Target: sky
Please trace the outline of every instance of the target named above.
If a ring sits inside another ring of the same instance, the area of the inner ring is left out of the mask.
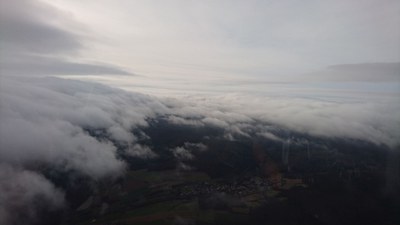
[[[400,14],[400,4],[396,1],[308,1],[304,2],[292,1],[112,1],[49,1],[55,6],[72,14],[76,20],[90,27],[98,39],[88,54],[92,57],[97,56],[99,60],[118,63],[140,74],[158,75],[158,74],[190,76],[255,76],[275,80],[275,76],[299,75],[333,65],[342,64],[383,63],[400,61],[400,32],[399,28]]]
[[[318,137],[360,140],[386,147],[391,151],[400,151],[400,16],[400,1],[394,0],[277,1],[235,0],[202,1],[186,0],[116,0],[112,1],[100,0],[0,0],[0,193],[5,193],[0,200],[0,224],[25,224],[36,219],[36,206],[35,196],[43,196],[43,203],[50,210],[66,207],[64,191],[44,176],[40,168],[51,168],[57,171],[72,171],[95,181],[109,176],[116,177],[124,173],[127,164],[117,154],[117,146],[125,146],[120,154],[144,159],[157,157],[150,146],[140,145],[138,141],[148,138],[142,129],[149,126],[148,119],[166,118],[169,123],[199,127],[209,126],[224,130],[224,138],[231,140],[238,137],[260,136],[281,143],[288,137],[278,136],[280,129]],[[190,143],[170,149],[176,158],[192,158],[189,148],[205,149],[203,143]],[[102,130],[106,138],[100,140],[88,133],[87,129]],[[25,217],[16,216],[16,211],[25,213]],[[133,135],[132,130],[142,131]],[[21,187],[22,192],[12,187]]]
[[[8,51],[20,51],[33,69],[29,68],[27,64],[21,69],[16,61],[4,62],[2,67],[18,73],[25,72],[14,70],[35,70],[40,74],[47,73],[82,74],[128,74],[161,79],[183,79],[208,80],[223,79],[282,81],[326,80],[367,81],[399,81],[398,71],[400,67],[400,4],[397,0],[333,1],[241,1],[158,1],[154,0],[114,1],[105,1],[20,0],[14,1],[2,0],[2,28],[5,32],[2,55],[8,55]],[[372,66],[381,73],[378,79],[374,73],[363,76],[359,74],[369,70]],[[347,75],[339,75],[344,70]],[[22,59],[19,54],[17,62]]]

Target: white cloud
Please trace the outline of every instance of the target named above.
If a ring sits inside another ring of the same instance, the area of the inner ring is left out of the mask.
[[[230,125],[223,127],[227,132],[227,137],[233,137],[232,135],[237,135],[248,136],[248,129],[261,129],[261,132],[271,132],[262,128],[256,128],[256,125],[261,122],[286,129],[318,136],[348,138],[358,139],[372,142],[378,144],[385,144],[393,148],[399,145],[400,135],[400,119],[395,112],[400,111],[400,105],[396,97],[374,95],[370,98],[364,96],[360,98],[355,95],[350,94],[348,98],[343,99],[339,96],[329,101],[324,98],[319,99],[317,94],[313,97],[271,96],[266,96],[254,94],[234,93],[236,94],[210,95],[193,95],[182,99],[182,102],[188,102],[189,105],[196,103],[196,106],[191,106],[192,110],[196,112],[198,118],[191,121],[192,125],[200,124],[202,126],[207,123],[219,121],[218,125]],[[184,118],[195,115],[192,113],[187,114],[179,110],[181,107],[176,108],[172,107],[171,111]]]
[[[127,130],[124,129],[119,126],[113,126],[109,128],[108,129],[108,133],[110,134],[111,138],[119,142],[122,142],[131,143],[135,141],[135,138],[132,133]]]
[[[138,145],[140,144],[136,144],[130,147],[126,150],[126,154],[133,157],[139,157],[137,158],[147,159],[156,158],[158,155],[151,150],[148,146]]]
[[[194,155],[188,150],[182,147],[177,147],[173,149],[171,149],[171,150],[173,154],[177,159],[184,160],[190,160],[194,158]]]
[[[124,168],[124,163],[116,158],[116,148],[109,140],[123,142],[129,145],[133,145],[136,139],[130,131],[136,127],[147,126],[146,117],[153,116],[164,111],[165,107],[154,99],[148,96],[131,94],[98,84],[52,78],[23,78],[13,79],[3,77],[1,85],[1,98],[2,106],[0,110],[1,119],[0,132],[0,137],[2,145],[0,153],[1,161],[22,166],[34,162],[41,162],[77,171],[95,178],[111,175],[118,175]],[[108,140],[93,137],[85,131],[91,131],[103,130]]]
[[[283,142],[282,138],[279,137],[269,132],[262,132],[257,134],[265,138],[276,141]]]

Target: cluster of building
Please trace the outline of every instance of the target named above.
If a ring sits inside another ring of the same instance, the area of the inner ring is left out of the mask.
[[[246,179],[242,181],[222,182],[204,182],[193,184],[188,184],[177,187],[175,190],[176,195],[181,198],[188,198],[213,194],[218,193],[224,193],[239,197],[248,195],[253,193],[265,191],[268,187],[268,184],[266,180],[259,177],[251,177],[253,178]]]

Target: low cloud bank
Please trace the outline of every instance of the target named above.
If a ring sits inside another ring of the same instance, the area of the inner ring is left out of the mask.
[[[29,215],[34,214],[35,206],[32,199],[42,196],[50,199],[47,206],[51,208],[56,203],[51,204],[55,190],[50,180],[40,175],[46,168],[55,169],[61,172],[79,174],[93,180],[117,177],[123,174],[126,164],[117,154],[117,148],[116,143],[126,147],[126,154],[144,158],[152,157],[156,155],[146,146],[135,145],[136,138],[130,131],[136,127],[147,126],[146,117],[156,116],[155,112],[162,112],[165,108],[162,104],[150,97],[138,94],[131,94],[98,84],[52,78],[5,78],[1,79],[0,98],[0,144],[0,163],[2,176],[11,178],[5,179],[0,179],[1,192],[5,196],[0,198],[0,218],[8,222],[3,224],[19,224],[17,215],[12,209],[11,198],[20,209],[23,205],[25,209],[30,210]],[[18,187],[14,191],[24,193],[26,197],[14,198],[13,186]],[[57,205],[62,204],[63,196],[57,193]],[[23,190],[29,187],[29,193]]]
[[[281,139],[273,131],[280,129],[331,138],[350,138],[386,145],[393,149],[398,148],[400,137],[400,119],[395,112],[400,111],[400,103],[397,98],[358,99],[350,101],[343,100],[327,101],[316,98],[305,98],[260,96],[238,93],[240,94],[226,94],[218,96],[208,97],[193,96],[182,99],[178,102],[171,99],[166,101],[172,109],[179,109],[174,111],[174,115],[170,117],[171,122],[184,125],[213,126],[225,129],[228,135],[236,134],[237,135],[248,136],[250,131],[254,131],[267,138],[276,140]],[[264,125],[269,123],[271,126]]]
[[[18,216],[13,209],[21,210],[30,217],[35,217],[36,198],[44,198],[44,210],[63,207],[64,202],[63,191],[55,187],[49,179],[42,175],[43,168],[54,168],[66,172],[71,171],[95,180],[122,175],[127,165],[120,155],[148,159],[159,157],[150,147],[142,144],[140,140],[146,139],[146,143],[152,143],[142,129],[149,126],[150,119],[165,118],[168,123],[194,127],[205,126],[217,128],[223,130],[223,138],[231,140],[242,137],[251,138],[255,135],[274,141],[282,142],[290,136],[290,131],[331,138],[348,138],[366,141],[387,146],[398,151],[400,136],[400,119],[396,114],[400,109],[399,103],[388,101],[330,102],[311,99],[259,96],[240,94],[228,94],[211,97],[190,96],[179,99],[167,98],[157,98],[136,93],[132,93],[94,83],[54,78],[18,78],[3,77],[0,84],[0,144],[0,188],[3,195],[0,199],[0,223],[19,224]],[[207,150],[207,146],[201,143],[185,143],[170,150],[179,162],[195,159],[193,153]],[[23,193],[14,198],[16,191]]]

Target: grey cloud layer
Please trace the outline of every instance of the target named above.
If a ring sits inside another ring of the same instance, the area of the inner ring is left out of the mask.
[[[273,81],[283,81],[328,65],[367,62],[396,62],[400,60],[399,48],[400,33],[398,28],[400,19],[400,1],[392,0],[337,1],[307,1],[301,4],[297,1],[261,1],[257,0],[239,1],[222,0],[218,1],[190,1],[186,0],[162,1],[152,1],[98,0],[96,1],[48,1],[60,8],[65,9],[82,18],[84,23],[89,25],[100,38],[108,39],[90,43],[99,47],[88,54],[98,55],[110,62],[116,61],[133,68],[139,73],[155,77],[163,77],[167,74],[171,77],[216,77],[231,78],[236,76],[245,77],[260,77]]]
[[[77,57],[82,49],[86,48],[85,40],[87,35],[82,32],[83,26],[77,22],[73,21],[67,13],[57,9],[40,1],[22,0],[6,0],[1,2],[0,13],[0,29],[2,33],[0,40],[1,53],[0,54],[0,67],[3,74],[12,75],[38,75],[61,74],[66,75],[73,74],[77,75],[94,74],[115,74],[128,75],[129,73],[115,66],[96,63],[75,62],[67,57]]]
[[[34,57],[30,56],[17,55],[14,60],[12,57],[7,59],[2,59],[0,62],[0,67],[3,74],[12,75],[19,75],[26,74],[42,76],[47,75],[107,75],[111,74],[126,75],[133,75],[115,66],[106,64],[100,64],[76,62],[72,62],[61,58],[47,57],[36,55]]]
[[[75,52],[83,47],[79,40],[79,35],[72,33],[56,25],[61,24],[68,25],[70,22],[66,14],[55,8],[47,5],[39,1],[23,0],[9,1],[11,0],[6,0],[1,3],[0,15],[1,21],[0,25],[2,33],[0,40],[1,40],[1,45],[3,50],[7,50],[7,53],[21,52],[32,53],[56,53]]]
[[[321,71],[316,72],[309,74],[312,79],[319,81],[323,80],[328,81],[337,81],[364,82],[400,82],[400,62],[392,62],[390,63],[374,63],[352,64],[345,64],[333,65],[328,67]]]

